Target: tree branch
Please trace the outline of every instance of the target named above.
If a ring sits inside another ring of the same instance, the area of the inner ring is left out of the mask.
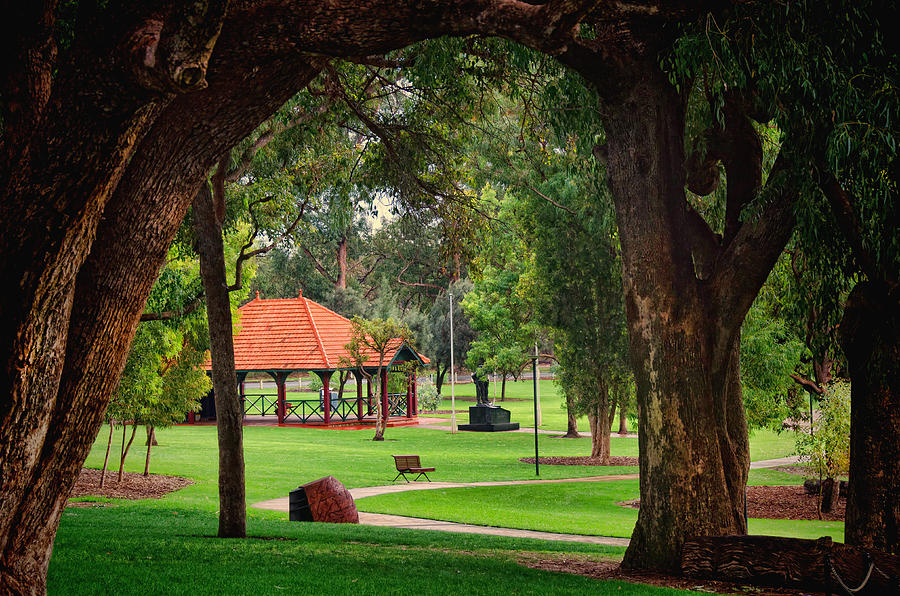
[[[804,378],[792,373],[789,376],[805,390],[813,395],[823,395],[826,390],[813,381]]]
[[[327,97],[324,102],[313,110],[300,113],[285,124],[275,122],[258,137],[243,153],[235,166],[228,171],[225,177],[225,182],[232,183],[237,182],[246,172],[258,151],[266,146],[280,134],[310,121],[328,111],[333,104],[333,100]]]
[[[316,270],[332,284],[336,284],[337,280],[331,276],[325,268],[306,246],[301,245],[300,248],[312,262]]]
[[[241,252],[236,261],[235,268],[235,282],[228,287],[229,292],[239,290],[243,288],[242,281],[242,271],[243,263],[252,258],[258,255],[267,253],[277,246],[281,239],[291,235],[294,230],[304,216],[306,208],[309,202],[309,197],[307,196],[302,203],[298,214],[284,232],[277,238],[268,244],[255,250],[247,251],[253,244],[258,234],[259,227],[252,209],[254,205],[266,201],[262,200],[253,203],[249,206],[255,226],[255,228],[249,240],[242,247]]]
[[[159,14],[147,19],[142,27],[132,36],[131,43],[132,50],[131,55],[137,80],[143,87],[167,93],[183,93],[207,88],[206,74],[209,59],[221,31],[229,4],[229,0],[195,0],[175,3],[175,10],[161,22]]]
[[[726,246],[737,234],[741,226],[740,217],[744,209],[758,194],[762,181],[762,163],[763,155],[761,141],[750,119],[746,114],[747,110],[743,95],[736,91],[728,91],[725,95],[724,117],[725,121],[725,138],[726,148],[723,158],[727,179],[726,212],[723,238]]]
[[[794,206],[799,194],[788,174],[789,168],[784,151],[777,158],[767,181],[767,187],[774,186],[771,190],[774,197],[754,221],[745,222],[730,243],[725,247],[716,263],[715,272],[711,278],[709,287],[725,328],[738,331],[744,317],[790,237],[795,223]],[[720,347],[723,354],[730,343]],[[721,341],[731,341],[722,336]]]
[[[529,189],[542,198],[556,207],[574,216],[577,215],[575,211],[559,203],[541,192],[532,186],[528,186]]]
[[[870,251],[868,251],[863,243],[863,233],[853,208],[853,204],[858,202],[854,196],[845,190],[837,179],[822,163],[817,165],[818,183],[830,206],[841,233],[850,246],[854,259],[867,278],[874,283],[887,283],[896,285],[897,281],[895,277],[884,271],[880,271]]]

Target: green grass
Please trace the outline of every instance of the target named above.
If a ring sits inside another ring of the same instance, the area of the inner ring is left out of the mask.
[[[796,454],[795,439],[795,434],[789,431],[785,431],[778,433],[769,429],[756,429],[750,432],[750,452],[752,461],[772,459],[780,458]]]
[[[323,476],[332,475],[349,487],[389,484],[395,475],[391,454],[418,453],[424,464],[439,468],[433,480],[467,482],[476,481],[530,479],[534,477],[534,465],[517,461],[534,453],[533,435],[525,433],[460,433],[453,435],[443,431],[418,428],[388,428],[385,442],[372,442],[372,430],[336,430],[301,428],[245,427],[244,432],[247,496],[248,504],[284,495],[297,486]],[[212,426],[182,426],[158,431],[159,446],[152,449],[151,472],[187,476],[197,481],[195,485],[179,491],[179,501],[211,511],[217,507],[217,464],[216,429]],[[572,440],[543,435],[538,438],[541,455],[586,455],[590,449],[589,438]],[[602,468],[583,466],[550,466],[542,468],[542,477],[561,478],[634,472],[635,468]],[[613,438],[613,455],[637,455],[637,439]],[[106,433],[104,428],[85,464],[98,469],[102,464]],[[141,471],[144,447],[136,442],[125,469]]]
[[[616,502],[638,498],[638,480],[631,480],[486,487],[474,487],[415,491],[375,496],[357,500],[359,510],[381,513],[391,513],[481,525],[496,525],[522,529],[577,534],[623,537],[630,537],[638,513],[635,509],[617,506]]]
[[[605,546],[357,526],[318,524],[291,524],[263,519],[250,520],[249,534],[268,539],[229,540],[213,538],[217,522],[211,513],[162,506],[158,503],[87,509],[69,508],[63,516],[48,574],[49,594],[255,594],[315,593],[328,594],[420,593],[425,594],[543,594],[552,593],[681,594],[685,593],[529,569],[515,563],[523,554],[534,553],[546,558],[601,560],[620,557],[624,549]]]
[[[211,426],[183,426],[158,431],[159,446],[153,449],[151,472],[191,477],[195,484],[158,500],[131,502],[103,499],[109,506],[65,510],[50,566],[49,591],[55,594],[202,593],[253,594],[326,592],[517,593],[599,592],[648,593],[648,588],[526,569],[515,562],[521,552],[570,558],[619,558],[623,549],[593,545],[382,528],[285,523],[286,514],[249,508],[249,533],[275,539],[236,541],[216,539],[217,461],[216,428]],[[533,435],[525,433],[450,433],[426,428],[388,428],[385,443],[371,442],[372,430],[353,431],[300,428],[246,427],[244,437],[248,504],[286,495],[290,489],[321,476],[333,475],[349,487],[388,484],[394,475],[391,453],[419,453],[424,463],[438,468],[433,480],[463,481],[534,479],[534,466],[517,460],[534,454]],[[425,491],[359,500],[359,508],[443,519],[574,533],[629,536],[636,511],[613,503],[637,497],[637,480]],[[774,534],[817,537],[826,533],[841,539],[833,524],[752,520],[750,529]],[[572,440],[541,434],[539,444],[541,456],[586,455],[590,450],[590,438]],[[541,478],[564,478],[637,472],[635,467],[541,466]],[[788,443],[773,433],[756,433],[751,448],[754,459],[785,455]],[[770,470],[753,471],[750,482],[800,482],[800,477]],[[612,455],[637,455],[637,439],[612,438]],[[91,468],[101,466],[106,436],[104,428],[86,464]],[[141,471],[144,447],[136,441],[126,469]],[[399,576],[393,571],[400,566],[410,571]]]
[[[497,525],[530,530],[629,538],[637,518],[637,510],[615,504],[640,497],[637,479],[612,481],[442,489],[380,495],[357,500],[358,508],[363,511],[387,513],[481,525]],[[829,522],[779,520],[750,520],[749,528],[751,533],[808,538],[816,538],[826,535],[843,542],[843,522]],[[763,484],[771,471],[765,470],[760,479],[753,478],[756,483]],[[788,475],[795,481],[801,477]]]

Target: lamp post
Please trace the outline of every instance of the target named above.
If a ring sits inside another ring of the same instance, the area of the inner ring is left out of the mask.
[[[539,366],[536,369],[537,380],[538,380],[536,387],[537,412],[536,417],[536,423],[538,426],[542,425],[542,408],[540,400],[540,392],[539,387],[540,375]],[[535,356],[537,359],[539,355],[538,346],[536,341],[534,346],[535,352]]]
[[[538,354],[535,344],[535,354],[532,358],[533,377],[534,399],[534,434],[535,456],[535,465],[536,475],[539,476],[539,464],[538,441],[538,395],[537,372],[537,366]]]
[[[455,370],[454,347],[453,305],[453,294],[449,292],[450,336],[450,366],[451,402],[451,433],[457,433],[457,428],[455,406]]]

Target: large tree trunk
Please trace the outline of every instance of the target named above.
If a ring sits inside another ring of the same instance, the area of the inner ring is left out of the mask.
[[[442,393],[442,388],[445,376],[448,370],[449,364],[442,367],[440,361],[435,362],[436,369],[435,386],[438,394],[441,395]]]
[[[246,537],[246,514],[242,436],[243,413],[238,389],[234,357],[233,326],[226,273],[221,219],[218,214],[224,215],[224,208],[217,210],[208,184],[203,184],[193,202],[194,227],[198,241],[201,272],[206,299],[209,328],[213,386],[216,412],[219,454],[219,537]]]
[[[598,397],[588,412],[588,416],[591,433],[591,457],[599,458],[602,466],[608,464],[610,456],[610,440],[611,436],[609,420],[610,420],[609,397],[607,384],[600,382],[598,386]]]
[[[618,433],[624,435],[628,433],[627,416],[627,410],[620,406],[619,413],[619,426]]]
[[[738,353],[740,324],[785,243],[793,225],[789,210],[791,203],[780,196],[756,222],[742,225],[735,214],[726,226],[726,237],[718,241],[685,201],[683,101],[652,61],[636,60],[620,73],[621,94],[607,96],[607,141],[608,177],[615,203],[622,249],[623,279],[632,364],[637,386],[640,445],[640,486],[642,507],[623,566],[671,570],[678,569],[681,545],[688,535],[744,534],[744,492],[749,466],[748,438],[741,395]],[[729,203],[749,200],[756,191],[752,174],[729,170]],[[743,160],[760,162],[761,152],[753,153],[753,129],[736,117],[728,124],[750,139],[735,150]]]
[[[845,532],[847,544],[878,549],[887,552],[900,553],[900,290],[889,291],[886,285],[861,282],[854,289],[848,298],[840,328],[840,341],[849,365],[851,381],[851,432],[849,490],[846,511]]]
[[[580,438],[577,428],[577,418],[575,412],[575,397],[567,394],[566,399],[567,427],[567,431],[564,437],[567,438]]]

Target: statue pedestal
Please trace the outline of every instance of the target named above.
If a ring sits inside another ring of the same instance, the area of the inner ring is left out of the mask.
[[[492,406],[480,404],[469,408],[469,424],[459,425],[457,429],[467,431],[490,432],[516,430],[519,429],[519,423],[510,423],[510,411],[497,406]]]

